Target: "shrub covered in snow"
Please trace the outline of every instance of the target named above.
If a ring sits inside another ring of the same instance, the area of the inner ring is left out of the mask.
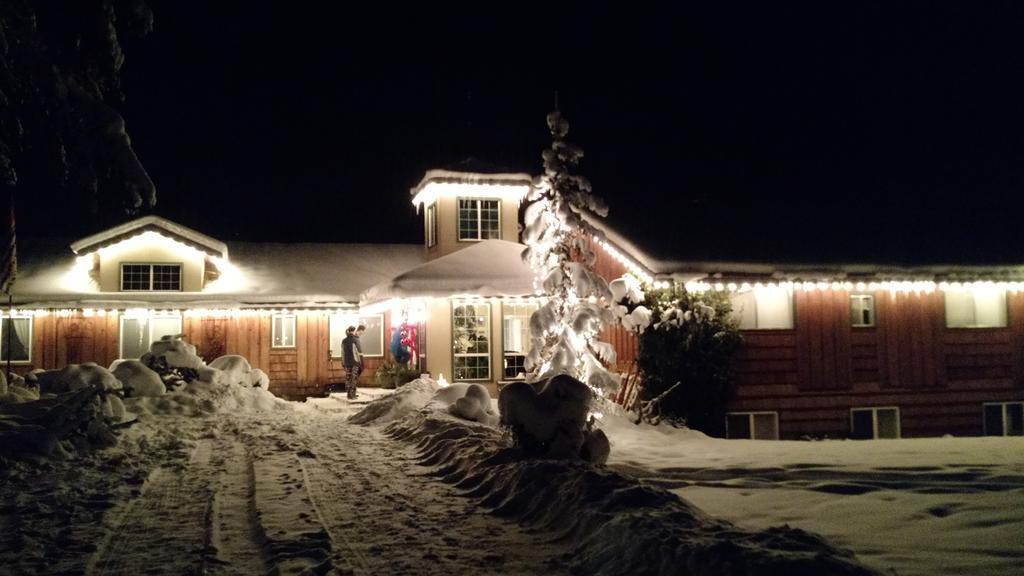
[[[609,448],[606,436],[599,430],[593,428],[593,421],[587,422],[592,394],[587,386],[575,378],[562,374],[545,381],[535,383],[517,382],[505,386],[499,395],[500,423],[509,429],[515,443],[527,454],[546,458],[567,459],[582,458],[595,463],[603,463],[607,460]]]
[[[685,421],[687,426],[714,435],[722,435],[724,431],[725,408],[733,393],[733,358],[742,340],[735,322],[730,319],[731,305],[726,295],[718,292],[697,293],[678,288],[650,292],[645,303],[653,311],[651,328],[640,333],[637,364],[644,375],[642,401],[650,401],[659,397],[656,408],[664,416]]]
[[[127,397],[158,396],[166,394],[166,386],[158,374],[139,360],[130,359],[115,361],[111,367],[112,374],[123,384]]]

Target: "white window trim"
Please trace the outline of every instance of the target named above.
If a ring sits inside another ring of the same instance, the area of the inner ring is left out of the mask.
[[[0,341],[8,337],[3,331],[2,326],[3,320],[12,320],[13,327],[13,320],[22,319],[29,319],[28,344],[28,360],[11,360],[11,365],[20,365],[31,364],[33,355],[34,325],[34,316],[28,315],[16,314],[12,316],[4,315],[0,318]],[[0,358],[0,362],[7,363],[6,359]]]
[[[876,301],[873,294],[865,294],[855,293],[850,295],[850,305],[852,311],[853,300],[869,300],[871,303],[871,322],[867,324],[859,323],[853,323],[851,319],[851,327],[858,328],[872,328],[877,326],[877,314]]]
[[[469,302],[463,302],[453,301],[450,314],[451,330],[451,339],[454,343],[455,331],[455,309],[460,306],[470,305],[487,307],[487,311],[486,315],[487,321],[488,353],[456,353],[453,346],[452,357],[452,367],[453,377],[456,369],[455,359],[461,357],[482,357],[487,359],[487,376],[482,378],[461,378],[458,380],[475,381],[490,381],[494,372],[493,367],[492,354],[494,349],[492,313],[491,303],[487,302],[478,304]]]
[[[123,352],[124,328],[124,324],[126,320],[135,320],[139,317],[129,316],[122,314],[119,317],[118,352],[118,359],[126,359]],[[175,318],[179,321],[179,326],[178,333],[183,333],[183,318],[179,315],[162,315],[160,316],[151,316],[145,317],[147,324],[148,338],[150,343],[154,342],[152,331],[152,324],[147,320]]]
[[[437,217],[438,205],[436,201],[426,208],[426,243],[428,248],[436,246],[438,242],[437,233]]]
[[[1009,406],[1021,406],[1024,411],[1024,401],[1008,401],[1006,402],[993,402],[983,403],[982,419],[983,423],[983,435],[990,436],[989,432],[987,429],[987,421],[985,417],[985,408],[989,406],[1000,406],[1002,409],[1002,420],[1001,418],[1002,427],[1001,436],[1008,436],[1008,432],[1009,420],[1007,410]]]
[[[498,219],[497,223],[498,239],[501,239],[502,221],[502,203],[500,199],[494,198],[466,197],[457,197],[455,206],[456,212],[456,238],[458,242],[479,242],[485,240],[482,236],[482,202],[487,201],[492,201],[496,202]],[[476,210],[477,234],[476,238],[462,238],[460,201],[473,201],[477,202]]]
[[[294,314],[274,314],[271,318],[271,349],[297,349],[297,316]],[[275,343],[277,339],[277,332],[276,330],[277,324],[276,320],[290,318],[291,318],[292,324],[292,345],[276,345]]]
[[[898,406],[864,406],[862,407],[854,407],[850,408],[850,430],[852,435],[854,427],[853,413],[856,411],[865,411],[870,410],[872,414],[872,439],[883,439],[878,437],[878,417],[877,415],[879,410],[894,410],[896,415],[896,439],[902,438],[901,412]]]
[[[744,439],[748,439],[752,440],[757,435],[755,429],[756,415],[770,415],[774,417],[776,437],[771,440],[779,440],[779,425],[778,412],[774,411],[753,411],[751,412],[728,412],[726,415],[726,435],[728,439],[741,439],[730,436],[728,428],[728,418],[731,416],[748,416],[749,428],[751,432],[751,437]]]
[[[503,363],[501,371],[502,378],[505,379],[506,359],[510,356],[515,356],[528,355],[532,343],[527,342],[527,349],[521,353],[507,351],[507,343],[505,342],[504,325],[506,318],[510,315],[506,315],[505,310],[505,306],[523,306],[528,308],[532,308],[525,317],[529,327],[529,321],[533,313],[539,309],[539,305],[535,304],[512,304],[505,302],[501,302],[501,319],[502,341],[502,355]],[[521,315],[513,314],[512,317],[521,317]]]
[[[184,284],[184,262],[121,262],[119,270],[119,291],[124,292],[183,292]],[[157,290],[153,289],[153,266],[177,266],[179,270],[179,288],[170,290]],[[124,290],[124,266],[149,266],[149,285],[151,287],[147,290]]]
[[[385,345],[385,336],[384,338],[385,327],[383,314],[366,314],[358,315],[330,314],[328,320],[328,351],[332,360],[342,359],[344,356],[334,356],[333,352],[330,348],[330,336],[335,322],[340,322],[346,326],[340,327],[343,333],[347,325],[357,326],[361,324],[367,324],[362,319],[374,317],[378,318],[381,326],[380,343],[381,354],[363,354],[363,357],[372,358],[380,358],[384,357]]]

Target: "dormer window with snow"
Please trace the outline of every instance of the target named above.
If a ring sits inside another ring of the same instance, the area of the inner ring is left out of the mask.
[[[171,264],[163,263],[157,264],[123,263],[121,267],[121,291],[181,291],[181,264]]]
[[[496,199],[468,198],[458,198],[458,241],[475,241],[501,238],[500,221],[500,201]]]

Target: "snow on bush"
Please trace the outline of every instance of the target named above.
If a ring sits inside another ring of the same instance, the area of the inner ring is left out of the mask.
[[[164,336],[162,339],[151,343],[150,352],[139,359],[149,366],[153,359],[162,359],[168,367],[198,369],[206,365],[197,354],[197,350],[195,346],[180,338],[172,336]]]
[[[505,386],[499,395],[500,423],[511,431],[514,441],[526,454],[555,459],[583,458],[596,463],[603,463],[608,458],[609,448],[607,438],[604,433],[587,424],[592,394],[587,385],[570,376],[562,374],[545,381],[535,383],[517,382]]]
[[[254,369],[245,357],[238,355],[225,355],[213,360],[208,367],[200,369],[200,379],[210,381],[218,380],[222,381],[227,380],[245,386],[259,386],[265,388],[269,387],[269,377],[259,368]],[[211,373],[209,369],[218,370],[220,374],[215,372]]]
[[[166,386],[158,374],[139,360],[129,359],[131,360],[119,360],[114,362],[111,367],[112,374],[122,383],[126,391],[126,396],[133,397],[160,396],[166,393]]]
[[[10,374],[10,383],[1,371],[0,374],[0,404],[14,404],[34,401],[39,399],[39,390],[37,386],[28,386],[24,378],[16,374]]]
[[[90,362],[82,364],[70,364],[59,370],[50,370],[32,373],[39,386],[39,394],[61,394],[91,388],[102,393],[97,397],[102,415],[115,421],[123,421],[125,414],[125,407],[119,395],[123,384],[107,369]]]

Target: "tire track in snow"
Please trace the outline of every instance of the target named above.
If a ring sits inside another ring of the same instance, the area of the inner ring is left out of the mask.
[[[87,574],[119,575],[156,574],[188,574],[201,572],[209,536],[209,523],[213,472],[211,468],[212,441],[200,440],[194,449],[187,465],[182,468],[157,468],[148,477],[138,497],[124,508],[92,558],[87,569]]]
[[[307,477],[309,491],[324,525],[335,544],[335,564],[346,565],[356,574],[451,574],[475,572],[510,574],[558,574],[567,572],[565,565],[553,560],[569,553],[568,546],[545,541],[542,535],[526,534],[516,525],[486,513],[447,485],[422,475],[425,470],[413,463],[411,447],[383,436],[377,429],[351,425],[337,419],[327,419],[327,425],[317,419],[304,421],[301,432],[310,453],[301,461]]]
[[[263,539],[257,522],[255,504],[255,483],[253,462],[244,445],[234,438],[223,446],[218,447],[220,470],[212,505],[210,543],[211,556],[207,560],[206,573],[213,575],[232,575],[267,574],[268,568],[262,553]]]

